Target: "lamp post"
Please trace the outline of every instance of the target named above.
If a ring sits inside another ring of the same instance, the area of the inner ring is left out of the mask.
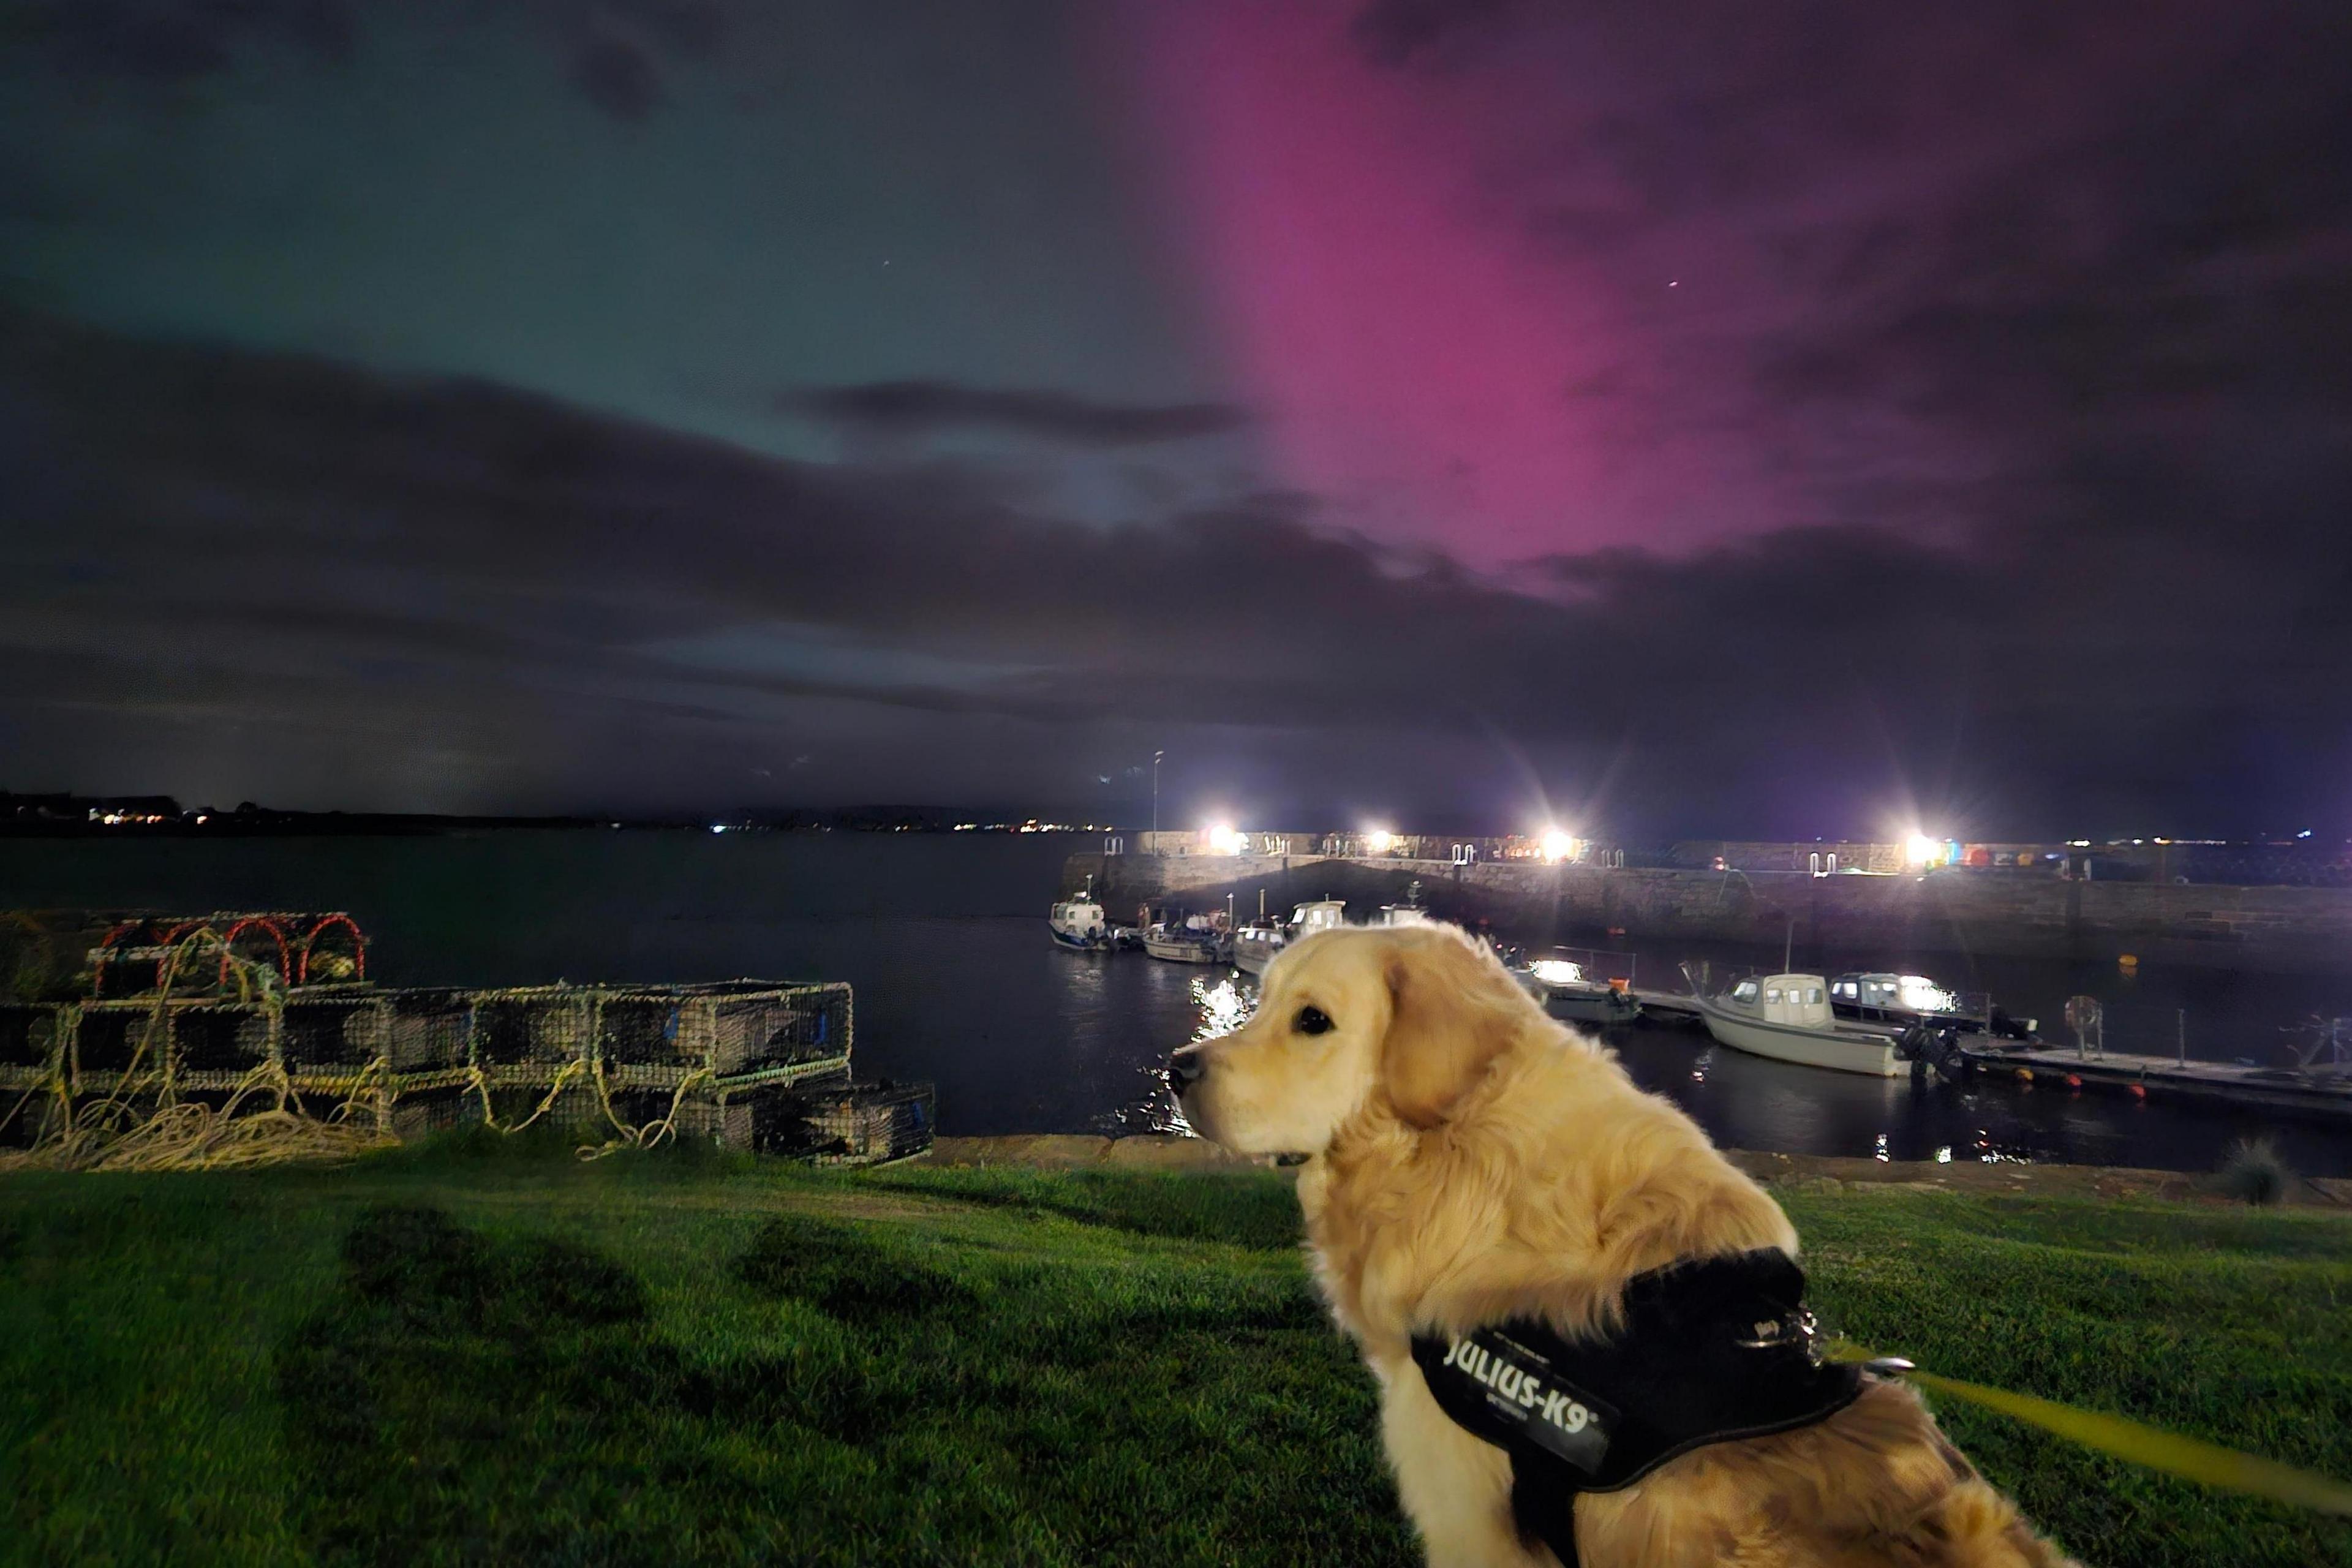
[[[1165,751],[1155,751],[1152,761],[1152,849],[1155,856],[1161,852],[1158,840],[1159,826],[1159,770]]]

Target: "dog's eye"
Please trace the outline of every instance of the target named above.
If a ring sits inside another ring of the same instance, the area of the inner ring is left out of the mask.
[[[1301,1008],[1294,1021],[1294,1029],[1300,1034],[1317,1037],[1334,1028],[1333,1020],[1318,1008],[1310,1005]]]

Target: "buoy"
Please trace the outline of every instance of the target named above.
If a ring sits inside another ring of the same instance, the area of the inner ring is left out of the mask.
[[[2018,1080],[2030,1084],[2033,1079],[2033,1074],[2030,1068],[2020,1068],[2015,1070]]]
[[[2077,1089],[2082,1089],[2082,1080],[2078,1074],[2068,1073],[2065,1078],[2065,1081],[2070,1088]]]
[[[2126,973],[2135,973],[2138,966],[2138,960],[2136,954],[2125,953],[2118,958],[2119,968]]]
[[[2147,1094],[2146,1087],[2142,1084],[2134,1083],[2128,1086],[2129,1091],[2134,1098],[2145,1100]]]

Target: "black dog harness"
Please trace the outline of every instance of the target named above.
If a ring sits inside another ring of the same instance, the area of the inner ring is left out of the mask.
[[[1763,1436],[1818,1423],[1853,1402],[1864,1387],[1859,1367],[1822,1363],[1811,1314],[1802,1305],[1804,1274],[1784,1252],[1767,1249],[1676,1265],[1636,1277],[1625,1288],[1623,1329],[1605,1341],[1570,1342],[1534,1320],[1517,1319],[1460,1337],[1415,1336],[1412,1352],[1438,1405],[1456,1425],[1510,1453],[1513,1466],[1512,1510],[1521,1537],[1544,1541],[1569,1568],[1575,1566],[1574,1505],[1578,1492],[1610,1492],[1632,1485],[1670,1459],[1708,1444]]]

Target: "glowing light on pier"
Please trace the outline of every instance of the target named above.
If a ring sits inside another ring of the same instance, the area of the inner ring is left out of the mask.
[[[1239,855],[1246,846],[1246,836],[1228,825],[1220,824],[1208,829],[1208,843],[1213,852],[1228,855]]]
[[[1941,863],[1945,851],[1944,842],[1918,832],[1913,832],[1906,840],[1906,859],[1907,864],[1923,868]]]
[[[1381,856],[1390,854],[1396,846],[1396,835],[1385,829],[1371,829],[1365,834],[1366,849],[1370,855]]]
[[[1575,841],[1572,836],[1560,829],[1555,827],[1545,830],[1540,837],[1540,851],[1543,861],[1555,864],[1572,858],[1575,848]]]

